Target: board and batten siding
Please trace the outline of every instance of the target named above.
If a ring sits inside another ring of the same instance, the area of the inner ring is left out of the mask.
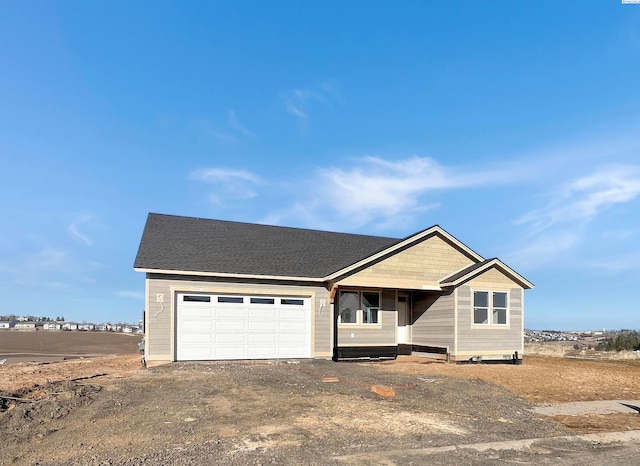
[[[395,290],[381,290],[381,307],[379,311],[379,324],[338,324],[338,331],[337,342],[339,347],[353,347],[357,346],[361,347],[372,346],[392,346],[397,345],[397,313],[395,309]]]
[[[325,287],[271,283],[241,283],[195,279],[182,279],[177,276],[164,276],[160,278],[147,278],[147,305],[145,319],[145,360],[150,361],[175,361],[175,295],[179,292],[188,292],[260,295],[269,296],[312,296],[311,337],[312,345],[311,352],[313,357],[331,357],[332,341],[331,337],[332,323],[331,305],[329,303],[329,293]],[[158,295],[162,296],[159,303]]]
[[[454,345],[455,326],[454,311],[455,301],[453,292],[443,294],[436,292],[430,293],[416,293],[414,298],[413,309],[413,320],[411,328],[411,343],[414,345],[448,348],[450,352],[453,351]]]
[[[523,346],[523,289],[515,282],[498,270],[492,268],[486,272],[458,287],[456,291],[457,295],[458,316],[457,351],[455,355],[459,358],[466,356],[493,356],[497,358],[513,354],[516,350],[522,354]],[[480,291],[500,291],[508,293],[508,312],[507,325],[473,325],[473,298],[472,291]]]
[[[437,285],[442,278],[474,263],[468,256],[437,235],[433,235],[410,247],[365,269],[348,276],[338,282],[340,286],[364,286],[403,289],[419,289],[423,285]]]

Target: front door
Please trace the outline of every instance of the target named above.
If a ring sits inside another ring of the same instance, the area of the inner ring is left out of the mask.
[[[408,302],[408,295],[398,295],[397,311],[398,323],[397,332],[397,336],[398,344],[408,344],[408,337],[407,333],[409,329]]]

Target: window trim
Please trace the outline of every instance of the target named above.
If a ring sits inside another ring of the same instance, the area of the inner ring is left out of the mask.
[[[342,322],[341,320],[340,309],[338,309],[337,316],[337,323],[340,328],[379,328],[382,324],[382,309],[381,305],[382,301],[382,291],[378,289],[376,290],[348,289],[340,289],[337,293],[347,292],[356,293],[358,297],[358,309],[356,309],[356,322]],[[373,293],[378,295],[378,307],[370,307],[369,309],[375,310],[377,315],[377,322],[364,322],[364,311],[362,308],[363,293]],[[338,295],[338,303],[340,303],[341,294]]]
[[[506,328],[510,327],[510,298],[509,291],[499,290],[475,289],[471,288],[471,326],[477,328]],[[488,307],[480,306],[475,305],[475,292],[487,293],[488,297]],[[479,323],[475,322],[475,312],[476,308],[481,309],[487,309],[487,323]],[[494,293],[501,293],[505,295],[506,301],[506,307],[494,307]],[[502,310],[504,309],[506,313],[506,323],[494,323],[493,315],[495,310]]]

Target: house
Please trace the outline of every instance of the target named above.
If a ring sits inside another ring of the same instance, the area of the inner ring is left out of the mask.
[[[5,321],[0,321],[0,329],[6,329],[13,328],[15,325],[15,321],[3,320]]]
[[[495,361],[520,359],[523,351],[524,291],[534,285],[495,257],[487,260],[437,225],[400,239],[155,214],[148,216],[133,269],[146,274],[145,333],[145,359],[149,365],[184,360],[266,359],[275,358],[332,358],[336,360],[365,357],[382,358],[413,353],[439,354],[451,361]]]
[[[62,329],[65,330],[78,330],[78,325],[77,323],[69,322],[64,322],[62,325]]]
[[[20,322],[17,322],[14,327],[15,329],[24,330],[36,330],[36,322],[30,321],[24,321]]]
[[[77,325],[77,330],[86,331],[90,331],[94,330],[95,326],[95,324],[91,323],[81,323]]]
[[[60,330],[62,326],[61,325],[59,322],[52,321],[48,321],[43,323],[43,330]]]

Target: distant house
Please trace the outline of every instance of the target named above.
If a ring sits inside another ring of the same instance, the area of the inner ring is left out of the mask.
[[[6,329],[13,328],[15,325],[15,321],[10,321],[6,320],[8,321],[0,321],[0,329]]]
[[[15,324],[15,329],[26,330],[35,330],[36,328],[36,323],[34,322],[27,321],[23,321]]]
[[[62,329],[65,330],[78,330],[78,325],[77,323],[69,322],[64,322],[66,323],[62,324]]]
[[[45,330],[59,330],[61,329],[61,325],[59,322],[47,321],[48,322],[44,322],[42,327],[44,331]]]
[[[443,229],[436,225],[401,239],[155,214],[149,214],[133,269],[146,274],[145,337],[145,360],[154,364],[179,360],[267,359],[274,358],[331,358],[335,359],[395,357],[399,354],[428,353],[443,355],[450,361],[514,361],[521,358],[523,349],[524,291],[533,287],[532,283],[497,258],[486,259]]]
[[[100,331],[107,331],[108,329],[108,325],[106,324],[98,324],[95,326],[95,330]]]
[[[91,323],[80,323],[79,325],[78,323],[77,329],[83,331],[89,331],[94,330],[95,326],[95,324]]]
[[[125,326],[122,328],[122,332],[125,333],[133,333],[133,328],[129,326]]]

